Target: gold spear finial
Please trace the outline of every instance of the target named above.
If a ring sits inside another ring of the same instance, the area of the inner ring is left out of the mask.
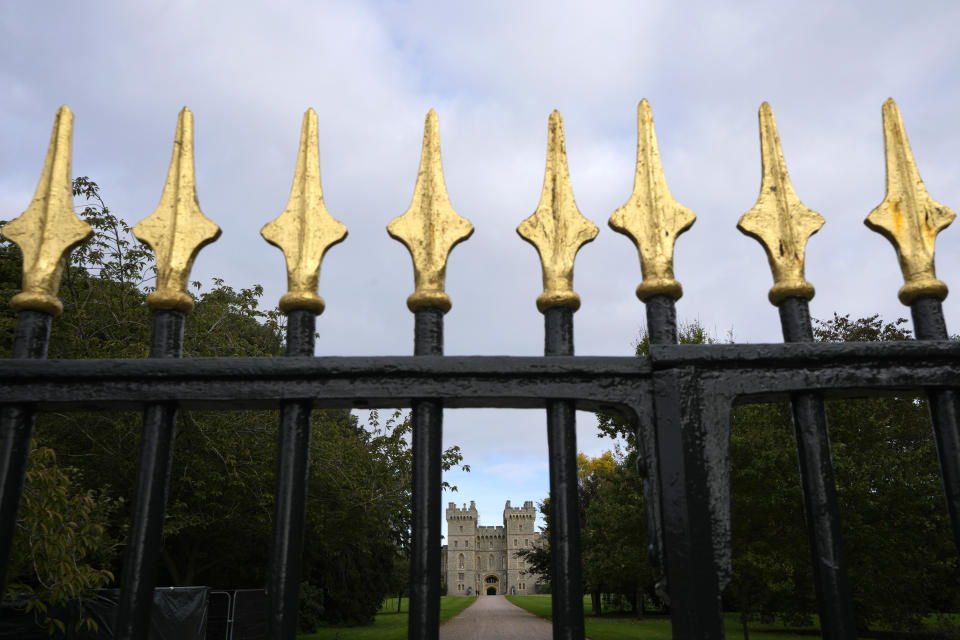
[[[901,302],[907,306],[919,298],[932,297],[943,300],[948,292],[947,285],[936,279],[934,260],[935,236],[955,219],[955,212],[932,199],[919,175],[904,127],[900,111],[891,97],[882,107],[886,161],[886,195],[884,201],[869,214],[865,221],[866,226],[887,238],[895,248],[905,283],[897,293]]]
[[[581,214],[575,203],[567,163],[562,118],[559,112],[555,110],[550,114],[548,126],[548,143],[544,183],[541,197],[537,210],[517,227],[518,234],[536,248],[541,258],[544,291],[537,299],[537,309],[543,312],[552,307],[568,307],[576,311],[580,306],[580,298],[573,290],[574,261],[577,253],[583,245],[593,240],[598,232],[598,227]]]
[[[795,192],[789,178],[772,109],[765,101],[759,109],[759,116],[763,175],[760,193],[756,204],[751,210],[742,215],[737,226],[740,231],[761,243],[767,254],[775,285],[769,290],[768,298],[772,304],[777,305],[787,297],[813,298],[815,291],[813,285],[804,279],[804,264],[805,246],[809,238],[825,224],[821,215],[802,204]]]
[[[637,297],[643,300],[655,295],[667,295],[676,300],[682,296],[682,285],[674,279],[673,264],[674,245],[677,237],[692,226],[697,218],[691,210],[681,205],[672,197],[665,179],[659,153],[650,104],[645,98],[638,104],[638,132],[637,155],[634,190],[628,202],[614,212],[609,221],[611,228],[630,237],[639,250],[643,280],[636,290]]]
[[[316,112],[312,108],[304,112],[297,165],[288,204],[280,216],[263,227],[260,234],[266,241],[282,250],[286,258],[288,285],[288,292],[281,297],[278,308],[286,314],[296,309],[304,309],[318,315],[324,311],[324,301],[317,293],[320,267],[323,257],[329,248],[345,239],[347,235],[346,227],[330,215],[323,202],[319,162],[318,121]]]
[[[451,206],[444,181],[441,159],[438,118],[435,111],[431,109],[426,118],[421,158],[416,186],[411,204],[405,213],[391,221],[387,227],[389,235],[404,244],[410,252],[414,265],[415,292],[408,297],[407,304],[411,311],[436,307],[446,313],[451,307],[451,300],[444,290],[446,262],[449,254],[454,246],[470,237],[473,232],[473,227],[470,222],[456,213]]]
[[[73,124],[73,114],[65,104],[58,109],[42,173],[31,204],[18,218],[6,224],[2,230],[3,235],[18,245],[23,255],[23,269],[22,292],[12,297],[11,306],[16,310],[37,310],[57,317],[63,310],[62,302],[56,297],[65,260],[70,251],[93,233],[90,226],[75,215],[73,208],[71,168],[71,147]]]
[[[170,168],[159,205],[151,215],[134,226],[132,231],[138,239],[150,245],[156,255],[157,277],[157,290],[147,296],[146,303],[153,310],[175,309],[188,313],[193,309],[193,300],[187,292],[188,277],[194,260],[202,247],[216,240],[221,232],[219,227],[201,212],[197,199],[194,170],[193,145],[193,115],[185,106],[179,114]]]

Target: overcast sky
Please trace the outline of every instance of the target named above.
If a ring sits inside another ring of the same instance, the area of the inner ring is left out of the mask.
[[[97,180],[110,207],[132,224],[156,208],[169,163],[177,112],[184,104],[194,112],[197,184],[201,209],[223,229],[222,239],[200,252],[192,278],[206,282],[218,275],[235,287],[263,284],[265,305],[274,306],[287,285],[282,254],[259,238],[259,229],[283,210],[289,196],[303,111],[317,110],[325,202],[330,212],[348,227],[349,238],[326,254],[319,287],[328,307],[318,322],[318,356],[411,354],[413,318],[404,303],[414,286],[407,249],[386,235],[385,225],[408,208],[416,177],[425,115],[433,107],[439,116],[446,183],[453,206],[477,231],[450,254],[446,285],[454,306],[446,318],[446,354],[540,355],[543,319],[534,306],[541,282],[537,252],[515,234],[516,225],[536,209],[542,187],[548,115],[557,108],[564,118],[571,179],[579,209],[602,230],[578,255],[575,286],[583,305],[575,318],[578,355],[628,355],[645,318],[634,291],[642,276],[633,243],[607,226],[610,214],[630,197],[635,162],[637,102],[646,97],[652,105],[666,178],[676,200],[695,211],[697,222],[676,244],[676,275],[684,288],[678,316],[738,342],[781,342],[777,310],[766,301],[772,278],[760,245],[735,230],[736,221],[756,200],[761,176],[756,109],[766,99],[774,109],[790,175],[800,199],[827,220],[807,246],[807,277],[818,291],[810,306],[814,317],[880,315],[889,320],[910,314],[895,298],[902,281],[891,245],[861,222],[885,196],[881,106],[888,96],[898,101],[922,178],[936,201],[960,209],[960,5],[955,2],[476,2],[140,2],[4,2],[0,21],[0,219],[12,219],[25,209],[37,184],[56,108],[67,103],[75,113],[73,172]],[[461,446],[472,473],[450,475],[461,491],[443,498],[461,503],[476,499],[483,524],[499,524],[504,501],[542,500],[548,489],[544,418],[541,412],[447,411],[444,442]],[[947,284],[960,286],[960,234],[949,228],[937,243],[938,274]],[[579,447],[594,456],[611,445],[595,437],[593,416],[579,414]],[[957,333],[959,295],[945,302],[949,329]]]

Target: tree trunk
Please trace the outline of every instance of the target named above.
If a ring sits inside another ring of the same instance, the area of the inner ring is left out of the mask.
[[[399,594],[398,597],[398,602],[397,613],[401,613],[402,594]]]
[[[645,595],[642,587],[638,587],[636,591],[635,598],[635,610],[637,619],[643,619],[644,615],[645,599]]]
[[[591,600],[593,615],[598,617],[602,615],[602,610],[601,595],[599,591],[591,591]]]
[[[182,583],[181,578],[181,573],[177,564],[173,556],[168,547],[164,546],[161,553],[164,563],[173,583],[178,585]]]
[[[745,612],[741,612],[741,621],[743,633],[744,640],[749,640],[748,616]]]

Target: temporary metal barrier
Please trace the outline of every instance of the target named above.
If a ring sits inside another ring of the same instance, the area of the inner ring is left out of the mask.
[[[190,266],[199,249],[219,236],[219,228],[200,213],[194,185],[191,112],[181,111],[168,179],[158,209],[133,230],[156,251],[157,289],[146,298],[155,316],[150,359],[44,361],[51,323],[62,307],[56,295],[61,260],[91,232],[73,213],[70,176],[72,113],[59,109],[41,181],[29,209],[2,229],[23,250],[23,291],[11,301],[19,313],[12,359],[0,362],[0,557],[5,578],[35,412],[56,408],[143,409],[142,449],[122,581],[119,639],[146,638],[178,408],[280,408],[280,456],[268,592],[270,633],[274,639],[295,637],[312,408],[412,406],[414,458],[410,638],[437,639],[440,589],[442,410],[446,407],[546,408],[549,446],[554,638],[584,638],[574,410],[617,412],[636,424],[654,559],[670,599],[674,639],[723,638],[721,592],[731,575],[729,457],[730,407],[736,402],[791,401],[823,637],[854,638],[851,604],[842,550],[824,398],[913,388],[927,393],[954,538],[960,551],[960,345],[949,341],[940,304],[948,289],[934,274],[934,236],[954,219],[954,213],[929,197],[917,173],[897,106],[890,99],[883,108],[888,194],[865,222],[893,242],[905,280],[898,296],[912,311],[917,342],[902,343],[813,344],[808,305],[815,290],[803,277],[804,245],[824,220],[801,204],[790,184],[770,106],[760,107],[763,178],[758,204],[741,218],[738,228],[762,242],[776,282],[768,298],[779,309],[785,344],[678,345],[674,303],[683,291],[672,275],[674,238],[692,225],[695,216],[671,197],[661,168],[649,103],[641,101],[634,195],[610,218],[610,226],[635,241],[644,277],[636,292],[645,305],[651,348],[647,357],[573,357],[573,315],[580,302],[572,287],[574,256],[598,231],[576,208],[569,180],[560,114],[550,115],[546,173],[540,205],[517,231],[540,251],[545,289],[536,302],[545,319],[545,357],[443,357],[443,316],[452,303],[444,290],[446,259],[453,246],[469,237],[473,226],[452,210],[442,176],[437,115],[427,116],[419,175],[410,209],[387,227],[412,253],[416,289],[406,303],[415,316],[414,357],[314,357],[315,318],[325,307],[317,293],[320,262],[326,250],[346,237],[346,229],[326,212],[320,187],[316,113],[305,113],[291,199],[282,215],[264,227],[261,235],[286,253],[289,289],[279,302],[287,318],[287,358],[180,359],[185,318],[194,303],[186,291]]]

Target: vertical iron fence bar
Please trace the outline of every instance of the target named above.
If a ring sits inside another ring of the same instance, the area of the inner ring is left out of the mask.
[[[121,640],[140,640],[147,637],[156,583],[158,558],[173,455],[178,404],[174,402],[149,404],[145,407],[137,481],[133,502],[131,521],[121,579],[121,590],[116,635]],[[150,358],[176,358],[182,355],[185,314],[177,310],[155,310],[154,314]]]
[[[818,393],[798,393],[791,396],[791,401],[806,519],[819,607],[821,632],[826,640],[855,639],[855,631],[846,565],[842,544],[839,515],[827,421],[822,396]],[[813,342],[813,335],[807,298],[789,296],[778,305],[784,342]]]
[[[716,565],[713,523],[709,500],[710,489],[707,474],[707,449],[711,444],[706,429],[707,418],[704,414],[704,405],[695,370],[674,370],[663,371],[654,379],[654,385],[665,558],[673,639],[678,640],[721,640],[724,636],[719,578]]]
[[[582,640],[584,633],[583,596],[578,488],[575,402],[567,400],[552,400],[547,402],[547,430],[550,482],[552,597],[553,639],[558,640]],[[573,309],[566,307],[552,307],[544,310],[545,328],[545,356],[574,356],[573,323]]]
[[[437,640],[439,633],[440,568],[442,474],[442,402],[434,400],[415,399],[412,404],[413,499],[412,518],[410,605],[408,636],[411,640]],[[415,310],[415,356],[443,356],[443,311],[435,308]]]
[[[675,344],[677,339],[675,301],[667,296],[659,295],[648,298],[644,301],[647,324],[648,340],[650,344]],[[669,598],[663,531],[662,515],[655,505],[649,503],[646,507],[649,530],[647,535],[653,538],[649,547],[649,559],[657,575],[656,592],[662,596]],[[644,481],[644,497],[646,501],[660,501],[660,496],[648,490],[649,483]],[[656,438],[654,434],[652,455],[657,457]],[[647,469],[648,477],[650,473],[659,473],[658,469]],[[652,431],[656,433],[655,424]]]
[[[15,405],[0,407],[0,564],[0,594],[4,592],[13,538],[16,530],[16,518],[24,485],[25,473],[36,414],[32,407]],[[19,311],[12,348],[11,358],[46,358],[53,316],[44,312],[32,310]]]
[[[677,640],[718,640],[724,637],[720,597],[720,586],[715,564],[708,481],[706,473],[705,447],[709,446],[697,383],[691,373],[671,371],[658,374],[654,382],[654,398],[661,495],[666,591],[670,600],[672,635]],[[673,344],[677,342],[675,300],[667,295],[657,295],[644,299],[650,344]]]
[[[273,537],[267,589],[269,602],[268,635],[273,640],[294,640],[296,635],[303,548],[311,431],[311,400],[288,402],[281,407],[276,483]],[[313,311],[297,309],[287,313],[286,357],[311,357],[314,353],[315,343],[316,317]]]
[[[677,344],[677,338],[675,302],[671,297],[664,295],[656,295],[644,300],[647,320],[648,341],[652,344]]]
[[[960,554],[960,396],[957,391],[951,390],[927,390],[932,424],[948,510],[952,525],[954,540]],[[916,299],[911,305],[915,334],[917,340],[948,340],[948,336],[941,301],[931,297]]]

